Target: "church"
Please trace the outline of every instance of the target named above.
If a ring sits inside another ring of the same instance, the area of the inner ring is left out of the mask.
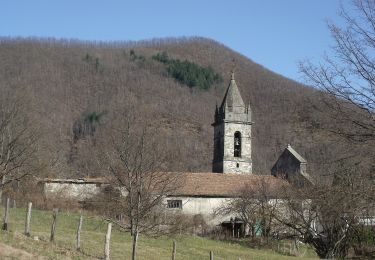
[[[272,168],[269,175],[258,175],[253,173],[252,152],[252,137],[251,132],[252,124],[251,109],[250,104],[245,105],[232,72],[230,81],[222,101],[220,107],[216,107],[213,125],[214,129],[214,146],[212,168],[212,173],[184,173],[185,184],[179,188],[172,194],[166,198],[166,204],[168,208],[175,210],[180,210],[183,214],[195,215],[199,214],[203,216],[206,222],[210,225],[218,225],[230,222],[230,220],[236,218],[236,216],[218,216],[213,212],[225,203],[230,203],[231,199],[240,197],[242,192],[246,189],[253,188],[261,183],[266,183],[270,192],[269,196],[274,199],[277,199],[279,190],[286,185],[298,185],[299,187],[309,184],[313,184],[313,180],[307,172],[307,161],[300,155],[288,144],[286,148]]]
[[[219,226],[232,220],[237,216],[219,216],[214,213],[216,209],[226,203],[230,203],[231,199],[241,197],[241,193],[245,189],[258,186],[262,183],[266,183],[269,187],[270,197],[277,199],[277,192],[284,184],[302,186],[313,181],[307,172],[307,161],[301,156],[288,144],[268,175],[258,175],[253,173],[252,150],[252,118],[250,104],[245,104],[235,80],[233,72],[220,107],[216,107],[212,125],[214,129],[214,145],[212,167],[212,172],[204,172],[196,173],[188,172],[168,173],[177,175],[185,182],[165,197],[164,202],[166,212],[184,214],[192,216],[200,215],[209,226]],[[45,197],[49,198],[56,194],[64,194],[65,197],[81,201],[96,195],[109,183],[103,179],[44,179],[39,182],[42,187]]]

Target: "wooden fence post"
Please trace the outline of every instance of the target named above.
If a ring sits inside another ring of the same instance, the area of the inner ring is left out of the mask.
[[[57,219],[58,209],[54,208],[56,209],[53,209],[53,219],[51,229],[50,242],[54,242],[55,240],[56,223]]]
[[[7,197],[6,204],[4,215],[2,230],[7,231],[8,229],[8,223],[9,213],[10,199],[8,198]]]
[[[111,235],[112,223],[108,223],[107,231],[105,239],[104,255],[105,253],[104,258],[105,260],[109,260],[110,258],[110,239]]]
[[[29,201],[28,206],[26,218],[25,227],[25,234],[26,236],[30,236],[30,225],[31,217],[32,203],[30,202]]]
[[[213,251],[210,251],[210,260],[214,260],[214,256]]]
[[[82,224],[83,220],[83,216],[81,214],[80,217],[77,229],[76,242],[76,247],[77,251],[80,251],[80,245],[81,239],[80,239]]]
[[[174,239],[173,244],[172,259],[173,260],[177,259],[176,258],[176,242]]]

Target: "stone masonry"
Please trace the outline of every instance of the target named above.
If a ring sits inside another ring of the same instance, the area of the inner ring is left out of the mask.
[[[251,114],[250,105],[246,106],[242,98],[234,78],[234,73],[232,72],[231,79],[220,108],[216,107],[215,116],[215,121],[212,125],[214,128],[214,147],[213,172],[220,173],[245,173],[250,174],[252,173],[251,144]]]

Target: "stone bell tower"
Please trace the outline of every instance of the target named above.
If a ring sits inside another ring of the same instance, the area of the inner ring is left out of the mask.
[[[237,173],[250,174],[252,173],[251,144],[251,114],[250,105],[246,106],[244,103],[234,78],[234,72],[232,72],[231,79],[223,100],[219,108],[216,105],[215,120],[212,125],[214,128],[214,147],[213,172],[220,173]]]

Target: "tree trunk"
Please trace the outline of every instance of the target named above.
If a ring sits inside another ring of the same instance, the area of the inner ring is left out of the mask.
[[[135,227],[134,233],[133,236],[132,253],[132,260],[136,260],[137,252],[138,234],[139,235],[138,227]]]
[[[8,198],[7,197],[6,204],[4,215],[2,230],[7,231],[8,229],[8,221],[9,215],[10,199]]]
[[[5,176],[2,176],[0,182],[0,204],[2,201],[2,196],[3,190],[3,186],[5,182]]]
[[[133,238],[135,230],[134,227],[134,221],[132,216],[131,215],[130,222],[130,229],[131,227],[130,233]]]

